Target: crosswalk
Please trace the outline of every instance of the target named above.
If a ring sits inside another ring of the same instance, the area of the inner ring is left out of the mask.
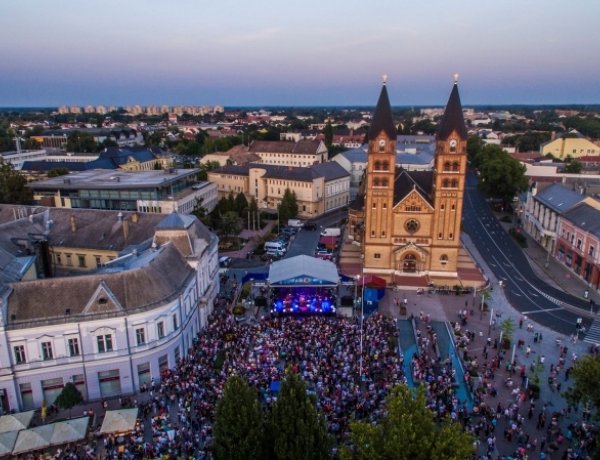
[[[587,332],[583,341],[590,344],[599,345],[600,343],[600,322],[594,320],[592,324]]]

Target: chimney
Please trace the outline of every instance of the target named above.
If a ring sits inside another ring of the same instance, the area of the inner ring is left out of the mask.
[[[127,220],[125,220],[122,222],[123,226],[123,231],[124,239],[127,240],[129,233],[129,221]]]
[[[70,218],[70,224],[72,233],[74,233],[78,230],[77,229],[76,219],[74,215],[71,215]]]
[[[139,219],[139,214],[137,212],[133,212],[131,216],[131,220],[133,223],[137,223]]]

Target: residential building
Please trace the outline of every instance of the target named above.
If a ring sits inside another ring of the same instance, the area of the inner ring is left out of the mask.
[[[349,237],[361,245],[363,273],[375,275],[402,286],[423,287],[427,284],[477,286],[484,283],[483,277],[461,245],[460,236],[467,163],[467,132],[464,121],[457,83],[455,82],[441,120],[435,142],[434,167],[433,171],[415,171],[396,166],[397,135],[385,82],[382,88],[369,131],[366,175],[359,193],[349,209]]]
[[[259,156],[261,164],[298,167],[305,167],[326,161],[328,153],[326,146],[322,141],[316,140],[301,140],[297,142],[285,141],[255,141],[248,147],[248,152]]]
[[[35,201],[41,205],[70,208],[101,209],[165,213],[178,212],[189,215],[193,210],[197,199],[201,199],[204,208],[209,212],[213,210],[218,200],[216,185],[197,181],[198,169],[169,169],[167,170],[137,171],[107,170],[89,170],[49,179],[29,183],[28,187],[32,189]]]
[[[577,276],[587,283],[590,288],[599,290],[600,286],[600,201],[589,199],[571,208],[558,218],[556,257]]]
[[[172,213],[151,227],[144,214],[134,223],[134,214],[124,213],[120,222],[114,212],[48,209],[1,225],[0,253],[14,270],[4,271],[0,281],[0,296],[3,307],[0,317],[0,403],[3,411],[35,409],[52,403],[67,382],[73,382],[87,401],[137,392],[142,386],[159,380],[167,369],[176,367],[178,360],[186,355],[199,331],[205,326],[218,292],[218,240],[195,217]],[[60,236],[56,229],[72,226],[71,216],[75,216],[76,225],[71,239],[83,245],[76,250],[96,253],[100,247],[112,252],[108,240],[125,247],[118,257],[81,276],[58,276],[44,269]],[[108,217],[115,229],[110,236],[104,233],[107,227],[102,221]],[[35,260],[30,266],[40,266],[39,271],[21,270],[30,258]],[[127,238],[124,222],[131,223]],[[141,240],[130,240],[134,232]],[[87,217],[97,213],[93,220]]]
[[[432,170],[435,147],[435,137],[428,135],[397,135],[396,140],[396,166],[413,171],[428,170]],[[368,153],[367,155],[368,145],[342,152],[333,157],[332,160],[337,162],[350,173],[350,199],[354,200],[362,182],[367,165]]]
[[[327,212],[347,205],[349,201],[350,175],[337,162],[317,163],[309,167],[278,166],[274,165],[251,163],[239,166],[235,165],[228,165],[208,173],[208,181],[217,185],[219,197],[225,197],[230,194],[244,193],[249,201],[254,198],[261,209],[276,211],[287,188],[296,194],[299,211],[299,216],[306,218],[315,217]]]
[[[576,131],[573,130],[563,136],[554,139],[541,145],[540,148],[540,154],[543,156],[550,154],[555,158],[562,160],[566,159],[569,156],[573,158],[577,158],[587,156],[595,156],[600,155],[600,146],[592,142]]]
[[[523,229],[550,254],[553,254],[556,247],[558,226],[560,216],[575,206],[583,201],[586,197],[580,193],[564,186],[560,184],[552,184],[539,191],[537,185],[531,186],[527,194],[527,199],[524,211],[519,217],[522,221]]]

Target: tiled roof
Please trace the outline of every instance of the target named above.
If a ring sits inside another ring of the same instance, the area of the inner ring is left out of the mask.
[[[464,120],[458,87],[456,82],[453,87],[443,116],[438,129],[437,136],[438,140],[447,140],[452,131],[456,131],[461,138],[462,139],[466,140],[468,136]]]
[[[53,278],[31,281],[24,281],[13,284],[8,303],[8,323],[41,319],[64,317],[67,311],[72,316],[84,314],[83,310],[92,299],[98,288],[103,284],[108,292],[125,311],[148,306],[176,298],[193,271],[173,244],[166,244],[151,262],[140,268],[112,273],[100,273],[75,277]]]
[[[254,153],[283,153],[306,154],[315,155],[321,143],[319,140],[301,140],[297,142],[283,141],[254,141],[249,148],[249,152]]]
[[[336,162],[328,162],[313,165],[309,167],[298,167],[262,164],[232,165],[228,165],[214,170],[215,173],[248,176],[250,168],[264,169],[266,172],[263,176],[264,178],[283,179],[312,182],[315,178],[323,177],[327,180],[332,180],[337,178],[349,176],[348,172]]]
[[[415,188],[428,202],[433,203],[431,195],[433,180],[433,172],[429,171],[408,171],[400,168],[397,172],[394,184],[394,205],[396,204],[404,198]]]
[[[547,207],[560,214],[564,213],[583,200],[585,196],[567,188],[560,184],[552,184],[535,195],[535,199]]]
[[[371,125],[369,129],[368,136],[369,140],[375,139],[381,131],[385,132],[388,138],[394,140],[396,139],[396,130],[393,119],[391,107],[386,86],[385,83],[382,87],[380,95],[373,116]]]
[[[563,217],[582,230],[590,233],[600,239],[600,211],[586,203],[582,203],[577,205],[568,211],[564,213]]]

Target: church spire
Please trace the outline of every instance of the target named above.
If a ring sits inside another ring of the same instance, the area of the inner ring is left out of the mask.
[[[448,102],[437,133],[437,140],[446,140],[454,130],[464,140],[466,140],[468,136],[463,116],[462,107],[458,90],[458,76],[454,75],[454,83]]]
[[[375,109],[368,135],[369,140],[374,140],[379,134],[383,130],[390,140],[396,140],[396,129],[393,120],[391,107],[388,96],[386,84],[387,76],[384,76],[383,84],[377,105]]]

